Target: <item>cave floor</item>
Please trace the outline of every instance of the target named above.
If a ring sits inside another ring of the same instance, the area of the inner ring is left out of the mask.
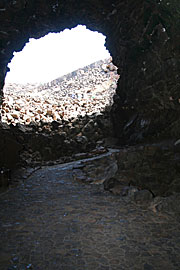
[[[180,225],[178,221],[168,214],[155,213],[132,203],[127,202],[124,197],[116,196],[104,191],[101,185],[88,185],[76,182],[73,178],[73,173],[72,168],[65,165],[55,165],[57,166],[45,167],[33,173],[25,183],[22,183],[0,196],[0,237],[1,241],[0,250],[0,270],[10,270],[15,269],[22,270],[26,269],[43,270],[111,270],[131,269],[134,270],[163,270],[171,270],[180,269]]]

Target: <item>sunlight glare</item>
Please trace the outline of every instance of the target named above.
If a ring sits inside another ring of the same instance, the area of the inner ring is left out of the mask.
[[[109,53],[104,46],[105,38],[102,34],[88,30],[85,26],[79,25],[71,30],[67,29],[59,33],[50,33],[44,37],[37,39],[31,38],[24,48],[21,52],[15,52],[12,60],[9,64],[10,72],[7,73],[6,82],[23,83],[43,83],[48,82],[77,69],[85,66],[102,59],[110,57]]]

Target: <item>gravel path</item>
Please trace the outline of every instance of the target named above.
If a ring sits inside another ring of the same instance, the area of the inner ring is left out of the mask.
[[[143,209],[132,203],[127,202],[126,198],[115,196],[103,190],[101,185],[88,185],[77,183],[73,178],[73,162],[68,165],[66,164],[49,167],[45,167],[37,171],[24,183],[0,196],[0,237],[1,241],[0,250],[0,270],[24,269],[45,270],[125,270],[129,269],[136,270],[180,270],[180,226],[178,222],[169,215],[153,213],[152,211]]]

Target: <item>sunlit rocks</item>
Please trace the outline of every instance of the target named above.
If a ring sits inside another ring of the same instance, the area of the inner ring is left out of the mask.
[[[80,116],[90,115],[94,113],[103,111],[107,107],[112,105],[112,99],[115,92],[118,77],[116,69],[118,69],[110,62],[110,58],[105,60],[97,62],[86,67],[73,72],[51,82],[43,85],[29,84],[24,85],[12,84],[7,84],[4,89],[4,98],[2,116],[2,121],[11,124],[16,125],[18,122],[22,124],[28,124],[35,121],[36,122],[42,120],[46,122],[59,121],[62,119],[67,120]],[[109,65],[115,67],[110,71],[108,67]],[[107,71],[104,73],[104,66],[107,66]]]

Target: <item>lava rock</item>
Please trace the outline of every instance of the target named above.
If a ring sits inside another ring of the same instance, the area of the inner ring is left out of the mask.
[[[151,202],[153,198],[153,194],[149,191],[145,189],[143,190],[141,190],[134,192],[134,194],[133,198],[136,203],[144,203]]]

